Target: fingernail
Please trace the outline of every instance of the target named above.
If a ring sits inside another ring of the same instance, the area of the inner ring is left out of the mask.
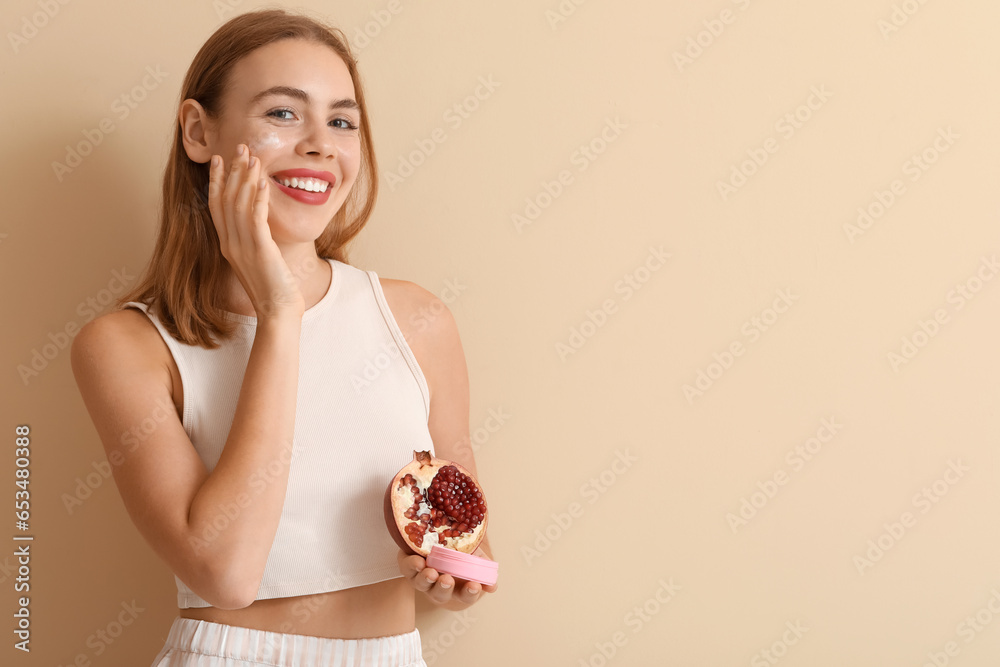
[[[241,143],[238,147],[237,151],[237,155],[243,156],[245,148]]]
[[[249,166],[251,168],[255,168],[258,160],[255,156],[250,159]]]
[[[443,589],[450,589],[451,587],[451,585],[445,582],[441,582],[440,587]]]

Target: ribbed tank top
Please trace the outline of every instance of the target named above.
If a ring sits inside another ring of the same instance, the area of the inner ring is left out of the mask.
[[[377,274],[329,258],[333,276],[327,294],[302,316],[296,413],[288,484],[278,528],[268,556],[256,600],[334,591],[401,577],[396,558],[398,547],[387,532],[383,514],[383,494],[394,474],[412,459],[413,450],[435,451],[428,428],[429,394],[424,376],[386,302]],[[154,312],[141,302],[127,302],[145,312],[164,339],[176,363],[183,386],[183,427],[210,473],[219,460],[229,433],[256,330],[256,318],[228,312],[226,317],[237,322],[237,335],[213,350],[180,342],[169,334]],[[211,606],[175,575],[179,608]],[[270,477],[266,469],[250,478],[250,496],[261,493]],[[228,521],[226,507],[220,509],[217,521],[221,530]]]

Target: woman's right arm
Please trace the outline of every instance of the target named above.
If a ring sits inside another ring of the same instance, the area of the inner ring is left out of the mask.
[[[257,313],[257,329],[225,448],[212,472],[208,472],[187,435],[173,405],[169,349],[144,314],[128,309],[103,316],[85,325],[74,339],[71,356],[74,375],[108,456],[117,485],[132,520],[153,548],[194,592],[214,606],[228,609],[248,606],[255,598],[282,512],[292,452],[299,368],[299,345],[304,302],[297,283],[270,234],[267,218],[269,188],[260,175],[259,161],[252,161],[245,148],[225,175],[221,159],[212,161],[208,200],[223,252]],[[158,426],[139,443],[121,436],[144,431],[149,418]]]
[[[279,521],[287,485],[297,385],[300,318],[273,318],[259,326],[249,359],[229,436],[216,467],[209,473],[190,440],[173,405],[169,349],[143,313],[128,309],[100,317],[84,326],[74,340],[71,352],[72,368],[85,403],[105,449],[118,488],[131,519],[152,548],[193,591],[214,606],[226,609],[243,608],[254,600]]]

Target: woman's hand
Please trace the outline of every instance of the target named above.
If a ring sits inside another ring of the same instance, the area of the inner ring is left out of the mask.
[[[220,241],[220,250],[245,290],[259,319],[289,313],[301,316],[305,309],[303,296],[293,275],[271,235],[268,223],[269,181],[260,177],[260,160],[250,156],[248,146],[240,144],[227,176],[222,156],[213,156],[210,168],[209,207]]]
[[[454,577],[449,574],[439,573],[435,569],[427,567],[424,557],[417,555],[409,555],[400,550],[397,556],[400,571],[414,589],[425,593],[432,602],[452,611],[459,611],[465,609],[484,597],[484,593],[494,593],[497,589],[497,585],[486,585]],[[487,554],[480,547],[472,555],[488,558]]]

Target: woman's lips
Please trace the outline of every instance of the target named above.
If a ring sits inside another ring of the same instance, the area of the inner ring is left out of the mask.
[[[336,181],[336,177],[330,172],[305,169],[293,169],[272,173],[271,178],[280,190],[290,197],[306,204],[315,205],[322,205],[328,201]],[[314,192],[282,184],[279,180],[288,180],[294,178],[313,178],[327,182],[328,186],[324,192]]]

